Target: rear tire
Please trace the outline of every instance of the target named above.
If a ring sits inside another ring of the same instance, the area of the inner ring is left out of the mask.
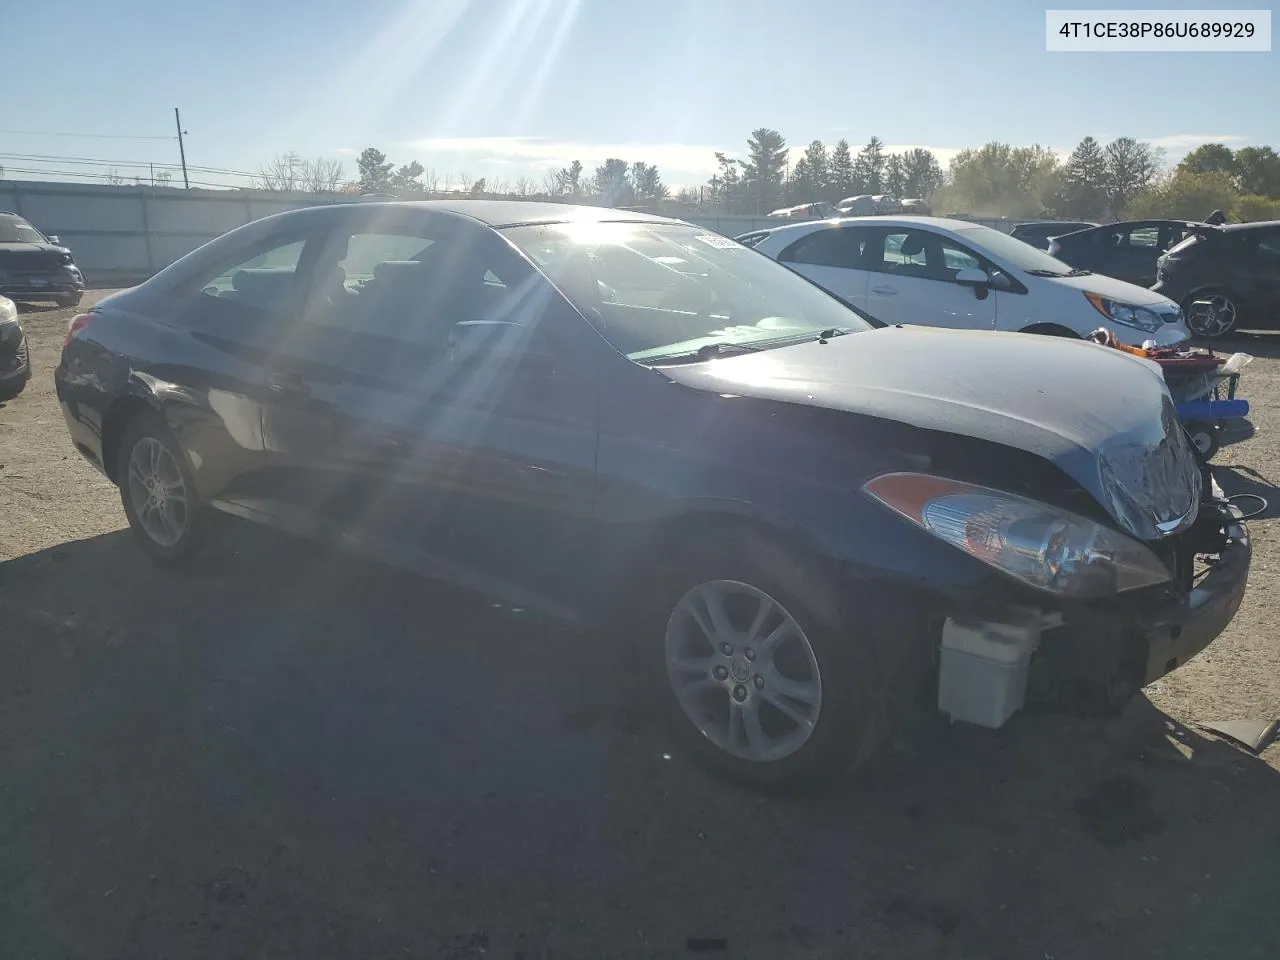
[[[167,565],[183,565],[193,558],[205,540],[206,508],[201,504],[185,452],[157,413],[142,413],[134,417],[126,426],[121,437],[115,462],[122,503],[131,528],[143,549],[152,559]]]
[[[75,307],[81,302],[82,294],[78,294],[57,297],[55,301],[59,307],[66,308]]]
[[[664,699],[672,725],[689,749],[709,766],[735,780],[757,788],[790,789],[832,784],[869,759],[886,737],[885,703],[874,642],[846,615],[832,579],[820,567],[758,532],[746,530],[713,532],[664,567],[641,635],[665,688]]]

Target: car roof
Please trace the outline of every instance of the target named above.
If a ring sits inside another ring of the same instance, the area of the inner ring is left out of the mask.
[[[1273,220],[1269,221],[1259,221],[1246,223],[1222,225],[1218,229],[1231,232],[1261,228],[1273,228],[1280,227],[1280,220]]]
[[[1062,226],[1079,224],[1089,228],[1096,225],[1089,221],[1073,220],[1045,220],[1043,221],[1030,221],[1017,224],[1012,228],[1015,230],[1029,228],[1052,228]]]
[[[633,222],[678,223],[683,221],[635,211],[593,206],[536,201],[475,199],[449,200],[366,202],[361,207],[418,209],[464,217],[497,228],[521,225],[573,222]]]
[[[836,225],[857,224],[890,227],[919,226],[952,231],[970,229],[981,225],[974,222],[947,218],[916,215],[899,215],[889,216],[877,215],[869,216],[839,217],[816,221],[807,221],[799,223],[782,225],[769,229],[770,234],[801,233],[809,230],[832,227]]]

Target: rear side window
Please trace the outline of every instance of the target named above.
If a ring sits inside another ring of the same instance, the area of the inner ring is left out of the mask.
[[[245,308],[249,311],[267,315],[281,314],[288,311],[297,303],[299,295],[298,270],[307,242],[306,238],[289,237],[266,241],[247,250],[242,250],[210,269],[199,284],[200,296]]]
[[[750,233],[735,238],[738,242],[748,247],[754,247],[757,245],[769,235],[769,231],[759,231]]]
[[[1128,238],[1129,246],[1136,248],[1156,248],[1159,244],[1159,228],[1155,226],[1144,226],[1132,229],[1129,233]]]
[[[856,268],[861,266],[867,238],[866,231],[849,228],[828,228],[808,234],[786,249],[779,257],[781,261],[821,266]]]

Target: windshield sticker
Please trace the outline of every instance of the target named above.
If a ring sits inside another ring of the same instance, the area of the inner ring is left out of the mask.
[[[733,240],[724,236],[714,235],[696,235],[695,238],[705,244],[714,248],[721,249],[735,249],[740,246]]]

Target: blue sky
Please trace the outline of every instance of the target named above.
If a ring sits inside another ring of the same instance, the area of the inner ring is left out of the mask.
[[[1018,0],[921,0],[870,4],[845,0],[376,0],[239,0],[176,4],[169,0],[60,0],[55,11],[66,28],[50,29],[50,9],[41,4],[4,3],[6,86],[0,117],[0,160],[13,176],[19,167],[100,172],[104,168],[15,159],[12,155],[176,162],[172,107],[182,108],[189,164],[253,172],[277,151],[342,158],[353,177],[358,149],[375,144],[400,163],[415,158],[440,174],[541,179],[544,171],[579,157],[589,168],[609,155],[658,164],[669,184],[697,184],[712,172],[714,150],[742,153],[751,128],[775,126],[798,148],[814,138],[860,144],[874,134],[892,147],[928,146],[945,162],[956,150],[994,139],[1068,150],[1086,133],[1104,139],[1127,134],[1162,144],[1172,160],[1206,140],[1280,145],[1278,54],[1049,54],[1044,51],[1044,5]],[[224,180],[203,172],[192,179]]]

